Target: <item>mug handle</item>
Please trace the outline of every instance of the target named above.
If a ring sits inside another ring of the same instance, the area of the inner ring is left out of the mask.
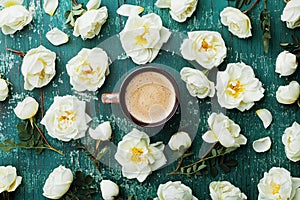
[[[114,93],[106,93],[102,94],[101,99],[103,104],[118,104],[120,103],[120,99],[119,97],[120,93],[118,92]]]

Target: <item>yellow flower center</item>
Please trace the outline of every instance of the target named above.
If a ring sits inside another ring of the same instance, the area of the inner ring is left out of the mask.
[[[135,37],[136,41],[136,44],[139,45],[144,45],[148,44],[148,42],[146,38],[144,37],[145,35],[150,33],[149,30],[149,26],[147,25],[142,26],[144,27],[144,33],[141,35],[139,35]]]
[[[64,129],[70,126],[76,119],[77,114],[72,110],[70,111],[64,111],[64,115],[63,113],[58,119],[59,124],[60,128]]]
[[[204,49],[206,51],[211,48],[213,47],[211,46],[204,40],[202,42],[202,47],[201,45],[202,49]],[[199,49],[199,51],[200,51],[200,50]]]
[[[234,97],[235,98],[239,97],[239,95],[243,92],[244,92],[245,89],[244,89],[242,84],[241,84],[239,80],[233,80],[235,81],[230,81],[227,87],[227,92],[229,95]]]
[[[278,194],[280,190],[280,185],[272,182],[271,185],[272,192],[273,196],[274,194]]]
[[[144,153],[142,148],[138,148],[134,147],[133,149],[132,147],[132,151],[131,149],[132,153],[131,159],[134,163],[138,163],[142,161],[142,158],[141,157],[143,153]]]

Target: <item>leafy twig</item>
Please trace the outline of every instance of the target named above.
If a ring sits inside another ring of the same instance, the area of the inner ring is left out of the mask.
[[[207,167],[206,162],[209,161],[213,160],[217,158],[225,156],[225,155],[230,153],[237,149],[238,148],[228,148],[220,147],[220,148],[212,150],[212,155],[208,157],[204,158],[201,159],[191,164],[184,166],[182,166],[183,160],[183,158],[181,158],[175,170],[167,174],[170,175],[177,174],[191,176],[189,175],[198,174],[200,175],[200,172]]]
[[[48,149],[53,151],[59,154],[63,155],[64,154],[60,151],[51,146],[46,139],[44,135],[41,131],[33,118],[29,119],[31,120],[26,120],[26,123],[19,123],[17,126],[18,133],[18,137],[21,142],[17,143],[14,140],[10,139],[5,140],[3,143],[0,143],[0,149],[5,152],[7,152],[15,148],[32,149],[36,149],[38,153],[41,153],[44,149]]]
[[[86,12],[86,11],[82,6],[82,4],[78,4],[76,0],[73,0],[73,2],[75,6],[72,6],[71,10],[69,10],[65,12],[64,17],[66,18],[66,22],[65,23],[69,28],[73,28],[75,24],[76,19]]]
[[[260,15],[261,24],[262,32],[263,30],[262,40],[264,48],[264,52],[267,53],[268,53],[269,45],[271,37],[270,24],[270,12],[267,8],[267,0],[264,0],[264,10],[262,11]]]
[[[245,4],[248,5],[251,3],[251,0],[236,0],[236,2],[235,7],[239,9]]]
[[[251,7],[244,11],[242,12],[245,14],[252,10],[256,5],[258,3],[259,3],[260,0],[256,0],[252,5]]]

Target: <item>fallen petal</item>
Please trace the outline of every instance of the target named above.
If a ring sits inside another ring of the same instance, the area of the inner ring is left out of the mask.
[[[53,16],[58,6],[58,0],[45,0],[44,3],[43,7],[45,12],[51,16]]]
[[[89,0],[89,1],[86,6],[87,8],[87,10],[91,10],[94,9],[95,10],[99,8],[101,3],[101,0]]]
[[[270,111],[266,109],[260,109],[256,111],[256,113],[263,123],[264,127],[266,128],[271,124],[272,120],[272,115]]]
[[[256,152],[260,153],[265,152],[269,150],[271,146],[271,141],[270,137],[265,137],[254,141],[252,145],[255,152]]]
[[[138,15],[144,11],[144,8],[143,7],[127,4],[125,4],[121,6],[117,9],[117,13],[122,16],[131,16]]]
[[[49,41],[52,44],[56,46],[57,46],[67,43],[69,40],[69,36],[60,30],[56,28],[52,29],[51,31],[47,32],[46,37]]]

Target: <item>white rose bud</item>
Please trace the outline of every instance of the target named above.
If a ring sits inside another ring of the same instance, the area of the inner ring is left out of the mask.
[[[15,167],[9,166],[0,166],[0,193],[7,191],[7,192],[11,192],[15,191],[17,187],[21,184],[22,178],[21,176],[17,176],[16,169]]]
[[[158,197],[153,200],[172,200],[176,199],[185,200],[198,200],[194,195],[193,197],[192,191],[189,187],[183,184],[179,181],[175,181],[175,182],[170,181],[164,184],[160,184],[157,193]]]
[[[3,101],[7,98],[8,94],[9,91],[7,82],[3,79],[0,77],[0,101]]]
[[[279,103],[284,104],[292,104],[296,102],[299,97],[300,93],[300,86],[298,82],[296,81],[292,81],[288,84],[290,85],[282,86],[280,86],[277,91],[276,94],[276,98]]]
[[[204,73],[199,70],[194,69],[186,67],[185,67],[180,71],[181,79],[186,82],[186,86],[191,96],[195,97],[195,96],[201,99],[208,97],[213,97],[215,93],[215,87],[214,83],[208,80]]]
[[[55,70],[55,64],[56,54],[42,46],[37,47],[39,48],[34,48],[28,51],[25,56],[24,55],[23,62],[21,68],[22,75],[24,76],[24,89],[27,90],[32,90],[35,88],[40,88],[48,84],[52,79],[55,75],[56,71]]]
[[[282,141],[285,146],[285,151],[286,155],[291,161],[296,162],[300,160],[300,125],[296,122],[294,122],[292,126],[285,129],[284,133],[282,137]]]
[[[211,182],[209,186],[210,194],[212,200],[234,200],[246,200],[247,198],[247,196],[243,193],[242,193],[240,189],[231,184],[230,182],[226,181],[213,181],[215,182]]]
[[[290,0],[286,5],[281,16],[281,20],[285,22],[286,22],[288,28],[289,28],[293,29],[300,26],[300,1],[298,0]]]
[[[80,36],[83,40],[87,39],[91,39],[98,35],[99,35],[102,26],[106,21],[108,17],[108,12],[106,7],[102,7],[99,9],[95,10],[93,9],[86,12],[78,18],[76,19],[74,27],[73,35],[77,37]]]
[[[296,55],[293,54],[287,51],[282,51],[278,56],[276,60],[276,67],[275,72],[280,74],[280,76],[288,76],[292,74],[296,71],[298,64]]]
[[[112,131],[112,129],[109,121],[105,122],[104,122],[96,127],[96,129],[89,129],[89,133],[92,138],[96,140],[106,141],[111,139]]]
[[[113,182],[109,180],[102,180],[100,184],[100,187],[103,199],[106,200],[112,200],[116,197],[118,196],[119,192],[119,186]]]
[[[32,21],[32,15],[24,6],[20,5],[15,5],[13,6],[7,7],[1,10],[0,13],[0,27],[2,30],[3,34],[7,35],[10,34],[14,34],[16,31],[24,29],[22,28]]]
[[[63,166],[59,166],[52,171],[47,179],[43,188],[43,196],[44,196],[50,199],[60,199],[69,189],[73,180],[73,175],[71,170]]]
[[[199,0],[179,0],[181,1],[175,0],[156,0],[158,1],[154,4],[159,8],[169,8],[170,10],[170,14],[173,19],[178,22],[182,22],[186,21],[187,18],[192,16],[192,15],[196,9],[198,1]]]
[[[172,135],[172,136],[168,144],[173,151],[179,150],[182,146],[184,149],[188,149],[191,145],[192,142],[190,136],[185,132],[177,132],[176,134]]]
[[[228,26],[229,31],[234,35],[240,38],[246,38],[252,36],[251,31],[251,23],[249,17],[243,13],[238,9],[231,7],[227,7],[220,13],[221,19],[221,23],[226,26]]]
[[[39,105],[37,101],[34,98],[30,97],[26,97],[23,101],[18,103],[14,110],[14,112],[17,116],[19,118],[23,120],[29,119],[35,116],[38,110]]]

